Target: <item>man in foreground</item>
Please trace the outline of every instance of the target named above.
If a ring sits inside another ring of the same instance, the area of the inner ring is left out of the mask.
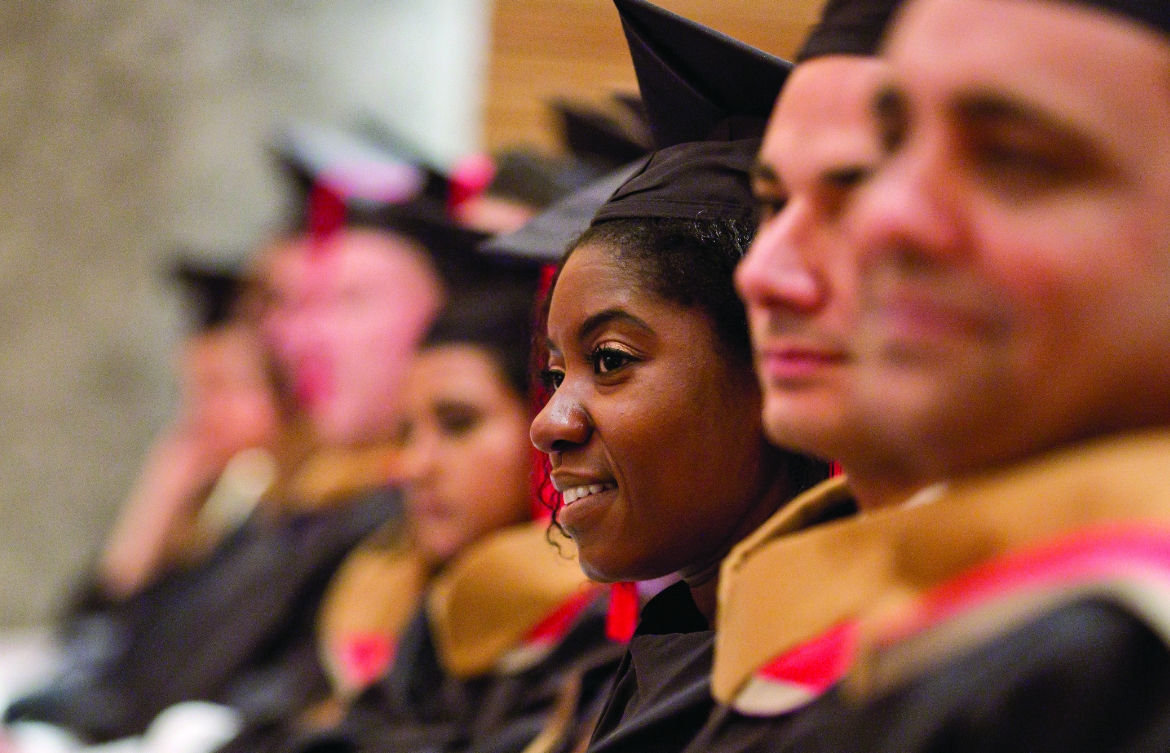
[[[1165,644],[1170,514],[1170,160],[1170,15],[1164,5],[1016,0],[918,0],[906,8],[887,44],[892,82],[875,98],[883,152],[882,165],[846,212],[860,271],[859,372],[850,413],[910,478],[947,483],[932,502],[915,506],[890,498],[867,515],[772,541],[746,561],[738,578],[767,569],[770,599],[785,604],[788,615],[772,627],[790,649],[836,635],[837,663],[851,666],[847,681],[829,694],[833,708],[802,734],[797,750],[1140,750],[1165,748],[1170,697],[1170,652]]]

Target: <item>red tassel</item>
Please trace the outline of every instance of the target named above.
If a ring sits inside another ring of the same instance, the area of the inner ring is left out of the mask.
[[[447,201],[447,212],[452,215],[465,203],[483,194],[495,178],[496,166],[491,157],[483,154],[473,154],[462,159],[451,172],[449,178]]]
[[[344,227],[346,219],[346,202],[343,195],[322,182],[318,182],[313,187],[308,198],[306,224],[309,237],[313,242],[316,251],[324,248],[324,242]]]
[[[830,477],[836,477],[841,475],[844,473],[842,468],[839,462],[835,461],[831,461],[829,466],[830,470]]]
[[[631,582],[621,582],[611,584],[609,608],[606,623],[606,635],[612,641],[622,643],[628,642],[633,636],[637,625],[639,609],[639,596],[636,584]]]

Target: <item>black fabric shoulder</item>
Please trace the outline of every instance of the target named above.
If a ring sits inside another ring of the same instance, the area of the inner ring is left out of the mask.
[[[685,582],[680,581],[668,587],[648,601],[642,611],[635,635],[661,635],[673,633],[688,633],[706,631],[710,629],[709,623],[696,606],[689,587]]]

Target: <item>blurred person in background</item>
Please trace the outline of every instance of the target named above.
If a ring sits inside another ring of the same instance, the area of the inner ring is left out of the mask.
[[[178,364],[180,403],[172,425],[154,441],[137,483],[106,544],[96,575],[102,591],[113,599],[123,599],[139,591],[178,562],[201,559],[226,531],[247,516],[271,482],[275,469],[271,453],[280,426],[277,408],[257,334],[237,315],[244,282],[241,273],[182,260],[175,275],[197,307],[197,329],[181,342]]]
[[[256,299],[243,309],[246,322],[256,322],[277,398],[282,429],[274,447],[276,476],[250,516],[203,551],[203,557],[161,569],[137,591],[113,596],[98,589],[68,622],[65,671],[49,688],[14,703],[7,712],[8,722],[50,721],[91,742],[142,734],[161,710],[185,701],[214,701],[221,740],[230,737],[241,723],[285,717],[328,694],[328,683],[315,651],[314,618],[328,580],[352,547],[381,525],[401,527],[401,499],[393,484],[396,452],[393,443],[402,377],[414,348],[439,306],[444,292],[438,261],[465,253],[480,236],[452,229],[421,192],[383,193],[356,213],[353,196],[339,200],[326,164],[311,165],[330,190],[310,203],[309,218],[327,208],[326,220],[281,237],[262,253],[255,272]],[[392,222],[386,212],[388,196],[396,213]],[[271,324],[287,314],[286,327]]]

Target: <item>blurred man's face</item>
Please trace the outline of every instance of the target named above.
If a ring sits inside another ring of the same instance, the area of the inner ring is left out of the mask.
[[[906,444],[931,475],[962,473],[1103,433],[1170,421],[1170,42],[1150,30],[1074,3],[1021,0],[917,0],[898,23],[887,50],[894,84],[876,98],[885,162],[857,197],[847,219],[862,253],[861,346],[880,360],[877,369],[867,366],[859,402],[889,442]]]
[[[265,369],[259,345],[251,329],[237,325],[194,334],[184,342],[180,360],[181,411],[180,422],[185,429],[201,441],[204,450],[225,462],[238,452],[254,447],[268,446],[275,440],[277,423],[275,402]]]
[[[392,435],[399,410],[401,384],[414,350],[438,309],[442,294],[435,273],[420,249],[396,236],[368,231],[345,231],[324,242],[293,241],[272,254],[267,270],[267,294],[261,326],[278,371],[297,407],[309,418],[321,440],[330,445],[352,445],[381,440]]]
[[[870,105],[883,76],[884,64],[875,58],[833,55],[800,64],[790,76],[767,129],[752,184],[762,209],[760,229],[735,279],[748,307],[759,378],[764,394],[764,421],[770,437],[778,444],[827,457],[847,456],[860,431],[847,417],[848,396],[859,365],[852,345],[857,312],[857,257],[844,241],[841,218],[855,187],[875,166],[880,152]]]

